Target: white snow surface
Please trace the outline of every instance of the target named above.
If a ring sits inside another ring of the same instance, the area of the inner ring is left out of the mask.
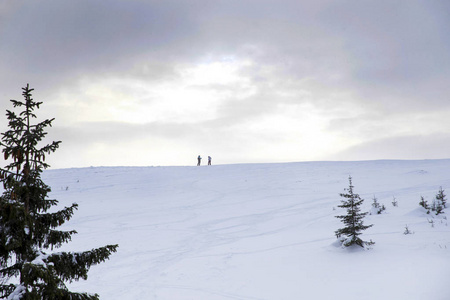
[[[98,293],[102,299],[117,299],[220,300],[231,299],[254,300],[339,299],[450,300],[450,228],[447,221],[450,209],[445,209],[445,214],[437,216],[427,215],[419,205],[421,195],[431,202],[441,186],[450,195],[450,160],[337,162],[314,162],[271,164],[245,164],[192,167],[101,167],[48,170],[44,172],[43,180],[52,187],[51,197],[60,201],[58,209],[74,202],[80,204],[77,212],[61,229],[78,231],[71,242],[54,251],[82,251],[118,242],[120,248],[106,262],[91,268],[88,280],[70,283],[71,291]],[[354,191],[365,200],[361,210],[369,212],[374,195],[387,209],[381,215],[366,215],[364,225],[375,225],[362,233],[361,239],[377,243],[369,250],[340,248],[333,231],[344,226],[335,216],[345,214],[338,206],[342,199],[339,195],[347,188],[349,174],[353,179]],[[391,205],[394,197],[398,202],[398,208]],[[406,225],[413,234],[404,235]]]

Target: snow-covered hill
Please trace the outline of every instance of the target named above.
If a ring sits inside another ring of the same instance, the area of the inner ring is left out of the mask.
[[[44,181],[52,187],[51,196],[65,206],[77,201],[79,209],[64,228],[77,230],[79,234],[63,250],[85,250],[118,242],[119,250],[106,262],[92,268],[87,281],[73,282],[71,289],[99,293],[102,299],[223,300],[227,299],[294,300],[303,299],[450,300],[450,230],[446,216],[450,214],[450,208],[437,218],[427,215],[419,206],[420,196],[431,202],[441,186],[450,193],[450,160],[429,160],[423,161],[313,162],[277,164],[251,164],[190,167],[107,167],[49,170],[44,173]],[[362,239],[377,242],[370,251],[343,250],[335,242],[334,231],[344,225],[334,216],[346,213],[337,207],[341,201],[340,193],[347,187],[350,174],[356,191],[365,199],[363,210],[370,211],[373,196],[388,209],[382,215],[367,215],[364,223],[375,225],[363,233]],[[406,225],[414,234],[404,235]],[[391,205],[395,196],[398,207]]]

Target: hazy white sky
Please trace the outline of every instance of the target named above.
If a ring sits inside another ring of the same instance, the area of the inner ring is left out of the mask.
[[[42,118],[56,117],[48,138],[62,141],[61,148],[47,161],[55,168],[69,167],[135,165],[195,165],[197,155],[213,156],[213,163],[280,162],[315,160],[415,159],[448,158],[450,143],[450,34],[450,2],[427,0],[382,1],[288,0],[277,1],[215,0],[156,1],[148,0],[79,0],[75,1],[45,0],[38,1],[1,0],[0,7],[0,111],[13,108],[8,99],[21,99],[21,87],[29,83],[35,90],[34,99],[45,102],[37,114]],[[4,116],[0,126],[2,132],[7,128],[7,120]]]

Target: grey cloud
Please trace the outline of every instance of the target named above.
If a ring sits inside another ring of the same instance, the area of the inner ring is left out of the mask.
[[[367,94],[376,95],[379,89],[386,86],[400,93],[411,80],[425,85],[431,78],[439,80],[439,65],[448,61],[448,51],[442,51],[442,35],[435,32],[435,15],[424,9],[424,4],[413,2],[349,2],[335,6],[333,1],[316,1],[312,2],[284,1],[275,5],[272,1],[242,1],[238,2],[222,1],[209,2],[201,1],[166,1],[162,2],[144,1],[90,1],[65,2],[48,0],[43,3],[27,5],[16,11],[16,16],[22,16],[18,26],[12,21],[3,38],[9,42],[2,48],[7,61],[14,62],[7,69],[37,73],[46,79],[54,74],[79,74],[83,72],[123,72],[131,66],[163,60],[167,64],[176,63],[179,59],[194,62],[209,54],[220,56],[237,54],[249,56],[259,64],[274,65],[283,71],[285,75],[299,78],[315,76],[319,80],[328,84],[363,87]],[[261,50],[256,52],[248,49],[247,44]],[[333,74],[337,74],[340,80],[333,79]]]
[[[14,5],[10,5],[1,16],[0,41],[0,97],[9,99],[20,95],[20,88],[28,82],[39,90],[45,98],[54,95],[57,89],[68,89],[82,77],[99,77],[111,75],[120,76],[137,76],[142,75],[148,79],[155,78],[167,78],[173,68],[165,61],[163,66],[157,56],[171,55],[167,52],[176,52],[177,48],[169,51],[173,46],[196,31],[195,19],[192,19],[192,12],[196,6],[195,1],[178,3],[174,1],[155,2],[145,1],[64,1],[46,0],[37,2],[27,2],[19,1]]]
[[[284,44],[287,38],[293,45],[298,44],[295,38],[303,40],[302,34],[309,31],[309,37],[313,38],[316,34],[306,27],[297,25],[305,19],[304,5],[298,6],[288,2],[280,6],[266,1],[257,3],[253,2],[165,1],[92,1],[65,2],[49,0],[23,5],[11,15],[2,36],[7,42],[3,48],[4,54],[9,54],[8,61],[13,61],[16,68],[25,68],[41,72],[63,72],[69,68],[77,69],[83,66],[93,68],[101,65],[105,68],[122,64],[124,60],[130,62],[135,57],[159,57],[167,60],[185,57],[196,60],[195,56],[202,56],[206,53],[227,53],[236,51],[242,44]],[[14,22],[20,17],[21,22]]]
[[[276,4],[272,1],[241,1],[237,2],[219,1],[90,1],[63,2],[51,0],[24,5],[11,17],[2,38],[8,42],[4,49],[14,60],[15,67],[21,66],[45,72],[45,70],[62,72],[69,68],[77,69],[81,66],[92,68],[101,64],[105,68],[122,64],[124,60],[130,62],[133,58],[158,57],[167,60],[184,58],[194,60],[209,53],[230,54],[236,53],[245,45],[255,45],[263,50],[264,55],[260,57],[261,63],[284,63],[288,68],[290,63],[296,72],[301,72],[300,67],[309,63],[307,71],[323,69],[324,72],[337,67],[349,67],[350,61],[342,63],[345,54],[340,47],[344,46],[358,59],[356,73],[365,73],[366,79],[383,79],[376,70],[385,70],[392,63],[395,73],[413,67],[424,69],[437,60],[436,54],[445,54],[439,50],[448,38],[441,33],[435,32],[435,15],[424,9],[420,2],[387,2],[379,1],[349,2],[337,5],[332,1],[283,1]],[[21,23],[12,21],[20,16]],[[409,76],[415,76],[416,72],[409,72]]]
[[[449,92],[450,39],[446,33],[442,32],[443,23],[449,26],[447,6],[447,14],[437,14],[433,2],[425,1],[378,1],[366,2],[351,2],[351,6],[347,5],[333,5],[324,16],[324,22],[328,22],[334,33],[344,39],[345,48],[351,55],[353,61],[351,71],[353,84],[360,92],[362,96],[382,102],[402,101],[403,105],[407,104],[409,108],[428,109],[430,103],[449,106],[443,96]]]
[[[3,32],[2,38],[8,42],[3,45],[2,49],[14,68],[47,74],[53,72],[64,73],[65,71],[84,70],[101,66],[106,70],[110,66],[120,65],[123,60],[129,61],[141,52],[152,52],[169,45],[172,41],[183,37],[192,27],[192,23],[180,12],[185,9],[181,2],[178,7],[172,2],[157,3],[137,1],[72,1],[66,2],[50,0],[40,2],[27,3],[15,11]]]
[[[191,126],[186,124],[166,123],[156,123],[137,124],[118,122],[83,122],[67,128],[63,125],[55,126],[55,128],[50,129],[51,135],[58,139],[62,139],[74,144],[92,143],[102,141],[109,144],[122,143],[126,143],[133,140],[144,139],[147,137],[164,137],[180,139],[184,137],[188,137],[190,133],[194,134]],[[57,119],[54,123],[57,124]]]

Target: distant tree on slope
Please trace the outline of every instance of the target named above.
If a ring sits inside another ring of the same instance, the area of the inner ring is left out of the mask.
[[[373,200],[372,207],[370,214],[381,214],[384,210],[385,212],[386,208],[383,203],[381,206],[374,194],[374,197],[371,199]]]
[[[446,200],[447,202],[446,195],[447,194],[445,194],[443,189],[442,188],[441,186],[438,192],[435,197],[437,201],[441,204],[443,208],[445,208],[447,207]]]
[[[367,214],[367,212],[363,213],[360,212],[360,207],[364,200],[360,198],[360,196],[353,191],[354,187],[352,184],[352,178],[353,177],[349,176],[349,187],[350,188],[346,189],[347,193],[341,193],[340,196],[345,198],[338,207],[348,210],[346,215],[335,216],[338,218],[344,223],[345,227],[335,231],[336,236],[340,241],[343,246],[348,247],[353,245],[357,245],[364,248],[375,243],[371,241],[369,242],[362,240],[359,236],[363,231],[373,226],[374,225],[367,225],[367,226],[363,224],[363,219]]]
[[[50,166],[45,162],[45,156],[55,151],[61,142],[53,142],[42,147],[38,145],[47,134],[45,130],[47,126],[51,126],[53,119],[44,121],[33,125],[32,121],[36,118],[35,111],[43,103],[34,101],[31,96],[32,89],[27,85],[23,90],[24,101],[11,100],[13,106],[21,109],[19,114],[7,110],[7,117],[9,121],[9,130],[2,134],[0,145],[5,158],[9,163],[4,169],[0,169],[0,180],[3,185],[4,192],[0,197],[0,298],[36,300],[45,299],[99,299],[98,294],[77,293],[68,291],[65,282],[74,280],[87,279],[87,272],[92,265],[105,261],[119,245],[111,245],[82,252],[66,252],[46,253],[47,249],[52,250],[70,241],[72,236],[76,231],[62,231],[55,229],[70,219],[77,208],[75,203],[59,211],[53,212],[48,212],[51,207],[57,205],[58,201],[46,198],[51,189],[41,180],[41,172]]]
[[[423,207],[427,212],[428,215],[430,212],[430,208],[428,204],[428,203],[422,195],[421,198],[421,202],[420,200],[419,205]]]
[[[430,209],[432,211],[437,215],[439,215],[445,212],[444,210],[446,207],[446,196],[441,186],[433,201],[431,204]]]

